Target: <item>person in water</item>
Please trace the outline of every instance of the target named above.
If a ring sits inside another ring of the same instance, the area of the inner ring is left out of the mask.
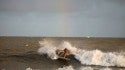
[[[69,51],[66,47],[64,50],[64,56],[62,57],[67,58],[69,54]]]
[[[68,56],[70,52],[66,47],[64,50],[60,50],[58,49],[56,50],[56,54],[61,57],[68,58]]]

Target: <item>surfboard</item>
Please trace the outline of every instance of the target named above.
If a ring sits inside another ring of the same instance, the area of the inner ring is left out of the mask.
[[[64,50],[59,50],[58,48],[55,52],[56,52],[56,54],[58,56],[58,58],[63,60],[71,60],[69,58],[66,58],[64,56],[69,56],[69,50],[68,49],[66,49],[67,51],[64,51]],[[67,51],[68,51],[68,52]]]
[[[65,60],[71,60],[69,58],[59,57],[57,58]]]

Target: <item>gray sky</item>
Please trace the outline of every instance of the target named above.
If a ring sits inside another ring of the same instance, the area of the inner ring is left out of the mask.
[[[68,37],[83,37],[87,36],[98,37],[125,37],[125,0],[0,0],[0,36],[45,36],[59,36]]]

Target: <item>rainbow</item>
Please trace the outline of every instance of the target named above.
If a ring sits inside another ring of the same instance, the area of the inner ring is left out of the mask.
[[[59,27],[57,28],[59,33],[59,35],[67,37],[68,36],[70,36],[70,31],[71,33],[70,28],[70,23],[68,18],[66,17],[68,16],[67,11],[69,14],[70,10],[66,7],[68,7],[68,3],[67,5],[68,2],[64,0],[59,0],[57,3],[57,7],[56,11],[59,11],[57,12],[62,13],[58,15],[57,19],[57,23]]]

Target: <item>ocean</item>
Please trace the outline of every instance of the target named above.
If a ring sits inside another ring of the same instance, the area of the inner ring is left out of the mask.
[[[125,70],[125,38],[92,38],[74,37],[0,37],[0,70]],[[55,52],[58,48],[59,49],[63,50],[65,48],[69,49],[71,54],[69,57],[70,60],[68,60],[58,59],[58,57]]]

